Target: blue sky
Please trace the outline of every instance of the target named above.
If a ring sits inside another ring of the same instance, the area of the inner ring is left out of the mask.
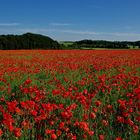
[[[50,36],[56,40],[79,40],[83,39],[104,40],[140,40],[140,7],[139,9],[140,4],[140,0],[0,0],[0,34],[22,34],[28,32],[38,33]]]

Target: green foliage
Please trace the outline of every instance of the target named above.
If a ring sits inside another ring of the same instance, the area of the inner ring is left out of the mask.
[[[69,44],[69,48],[73,48],[77,49],[77,48],[81,49],[85,49],[88,48],[86,49],[100,48],[104,48],[119,49],[127,49],[131,48],[128,46],[137,46],[137,48],[140,48],[140,41],[135,42],[121,41],[122,42],[116,41],[112,41],[96,40],[80,40],[82,41],[77,41],[70,45]]]
[[[19,35],[1,35],[0,38],[0,49],[3,50],[9,50],[26,49],[59,49],[60,46],[57,41],[55,41],[52,39],[46,36],[41,35],[37,34],[29,33],[25,33],[27,34]]]

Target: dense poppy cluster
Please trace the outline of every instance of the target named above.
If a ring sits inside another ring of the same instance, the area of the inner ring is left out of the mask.
[[[109,140],[107,139],[115,140],[125,140],[140,139],[140,50],[63,50],[51,51],[38,50],[28,51],[21,50],[19,51],[0,51],[0,139],[5,140],[11,139],[40,140]]]

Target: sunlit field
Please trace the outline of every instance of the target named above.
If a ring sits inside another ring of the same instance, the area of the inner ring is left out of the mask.
[[[29,51],[22,50],[18,51],[0,51],[0,140],[13,140],[17,139],[22,140],[140,140],[140,71],[140,50],[54,50],[56,51],[50,50],[45,51],[43,50],[31,50]]]

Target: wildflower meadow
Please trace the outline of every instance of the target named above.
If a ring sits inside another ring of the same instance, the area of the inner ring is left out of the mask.
[[[140,50],[16,50],[6,51],[0,51],[0,139],[3,140],[140,140]]]

